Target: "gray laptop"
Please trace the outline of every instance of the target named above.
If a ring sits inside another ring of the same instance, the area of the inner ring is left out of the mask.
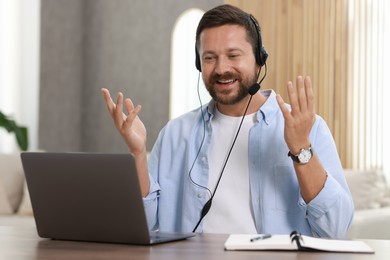
[[[149,232],[141,194],[133,157],[128,154],[71,153],[42,153],[26,152],[21,154],[22,161],[35,219],[38,233],[40,237],[53,239],[148,245],[179,240],[194,236],[194,233],[173,233]]]

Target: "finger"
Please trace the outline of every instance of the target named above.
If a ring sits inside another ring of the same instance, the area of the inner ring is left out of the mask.
[[[134,108],[134,105],[131,99],[127,98],[125,101],[125,106],[128,113],[128,115],[126,119],[127,122],[132,122],[134,120],[138,113],[136,108]]]
[[[291,116],[290,112],[287,107],[282,97],[278,94],[277,93],[276,97],[278,104],[280,108],[285,119],[286,120],[288,120]]]
[[[109,90],[105,88],[102,88],[101,90],[106,104],[107,108],[112,116],[113,116],[113,112],[116,106],[111,97],[110,94]]]
[[[127,98],[125,100],[125,106],[128,113],[130,115],[132,114],[134,109],[134,105],[131,99]]]
[[[125,98],[125,106],[127,110],[128,114],[128,115],[125,122],[126,126],[127,127],[131,125],[134,120],[138,115],[141,109],[141,107],[139,104],[138,106],[134,108],[133,101],[132,103],[131,99],[127,98],[126,100]]]
[[[304,81],[306,94],[307,98],[307,108],[308,110],[313,112],[314,114],[314,95],[312,87],[311,80],[309,76],[306,76]]]
[[[119,130],[121,128],[124,120],[126,120],[126,117],[123,112],[123,94],[120,92],[119,91],[116,103],[116,107],[114,111],[114,120],[115,124]]]
[[[307,103],[306,90],[304,85],[302,76],[298,76],[296,80],[296,85],[298,96],[300,111],[303,112],[307,110]]]
[[[288,97],[289,97],[291,108],[291,113],[299,112],[300,110],[298,99],[295,88],[294,88],[292,83],[290,80],[287,84]]]

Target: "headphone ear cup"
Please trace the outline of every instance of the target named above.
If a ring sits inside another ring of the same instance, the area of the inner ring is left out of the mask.
[[[265,48],[263,47],[261,47],[260,53],[258,58],[259,58],[258,64],[261,66],[264,66],[268,57],[268,54]]]
[[[195,65],[198,71],[201,72],[201,65],[200,60],[199,53],[195,45]]]

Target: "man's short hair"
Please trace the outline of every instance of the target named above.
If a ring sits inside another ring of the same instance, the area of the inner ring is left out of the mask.
[[[255,55],[262,46],[259,46],[259,42],[261,42],[261,38],[259,41],[260,33],[260,27],[257,21],[254,17],[238,8],[234,6],[225,4],[216,7],[206,12],[201,19],[198,25],[196,33],[196,47],[197,51],[199,50],[200,40],[200,35],[204,29],[212,28],[221,26],[226,25],[237,25],[241,26],[246,30],[247,40],[252,46],[253,52]],[[257,28],[254,23],[255,22],[257,23]]]

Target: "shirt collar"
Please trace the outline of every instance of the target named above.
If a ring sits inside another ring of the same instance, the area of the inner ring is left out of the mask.
[[[276,99],[276,94],[274,90],[270,89],[265,89],[267,90],[262,90],[261,89],[260,94],[264,95],[267,98],[265,102],[260,108],[256,115],[257,119],[257,121],[263,120],[267,125],[270,124],[270,123],[275,116],[276,114],[279,110],[279,106]]]

